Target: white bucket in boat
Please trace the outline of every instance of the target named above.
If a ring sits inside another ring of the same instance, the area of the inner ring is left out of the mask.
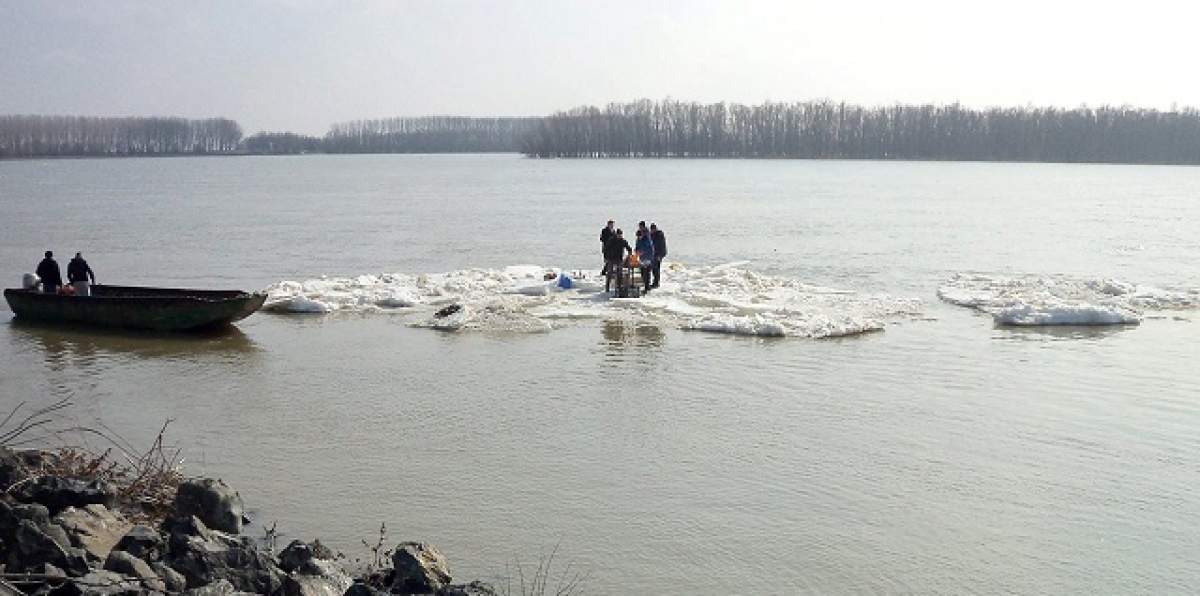
[[[37,288],[41,280],[37,275],[30,273],[23,274],[22,283],[22,287],[27,290],[33,290]]]

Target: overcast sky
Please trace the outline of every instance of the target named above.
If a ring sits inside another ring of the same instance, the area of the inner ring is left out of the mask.
[[[225,116],[238,120],[247,131],[288,130],[321,134],[335,121],[401,115],[539,115],[578,105],[648,97],[749,103],[827,98],[866,103],[958,101],[975,106],[1034,103],[1067,106],[1127,103],[1161,108],[1200,104],[1198,2],[1125,2],[860,0],[802,2],[605,0],[601,1],[394,1],[376,0],[84,1],[0,0],[0,113]]]

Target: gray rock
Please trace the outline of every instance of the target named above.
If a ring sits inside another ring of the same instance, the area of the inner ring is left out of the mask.
[[[115,490],[106,482],[98,479],[90,481],[52,476],[43,476],[32,482],[22,484],[12,495],[20,502],[43,504],[53,514],[70,507],[81,508],[94,503],[110,507],[115,503],[116,495]]]
[[[290,573],[300,568],[307,562],[314,559],[320,559],[331,560],[335,558],[335,554],[327,547],[321,544],[319,540],[308,543],[298,540],[293,540],[279,553],[278,558],[280,566],[284,571]]]
[[[153,562],[150,566],[163,582],[167,591],[172,593],[183,592],[186,588],[186,579],[183,575],[161,562]]]
[[[0,447],[0,492],[8,492],[14,484],[27,478],[31,471],[40,467],[47,454],[36,450],[15,450],[5,447]]]
[[[474,581],[468,584],[461,584],[446,586],[439,594],[439,596],[498,596],[496,590],[489,584],[479,581]]]
[[[187,596],[232,596],[249,593],[240,591],[232,584],[229,581],[221,579],[207,585],[187,590],[183,593]]]
[[[68,507],[54,517],[53,522],[63,528],[69,537],[71,544],[84,549],[90,558],[97,561],[104,561],[113,548],[132,526],[123,516],[99,504],[92,504],[82,508]]]
[[[41,505],[29,504],[11,506],[0,500],[0,564],[9,570],[42,573],[46,563],[58,568],[76,577],[88,573],[88,566],[84,551],[74,547],[66,530],[49,519],[48,510]]]
[[[48,593],[55,596],[132,596],[147,593],[136,580],[111,571],[101,570],[95,570],[82,577],[71,579]]]
[[[389,593],[360,582],[356,581],[345,591],[343,596],[382,596]]]
[[[436,592],[452,582],[446,559],[443,554],[431,545],[424,543],[406,542],[398,545],[392,557],[394,573],[392,587],[393,593],[423,594]]]
[[[279,564],[281,569],[287,573],[291,573],[297,569],[303,564],[314,557],[311,546],[300,540],[294,540],[282,549],[278,555]]]
[[[127,552],[119,550],[114,550],[109,553],[104,565],[105,570],[116,572],[124,575],[136,578],[143,587],[160,592],[166,589],[165,584],[153,570],[149,564]]]
[[[40,526],[49,523],[51,518],[49,510],[44,505],[33,503],[35,504],[16,504],[13,508],[14,513],[20,517],[27,519],[36,523]]]
[[[202,538],[207,541],[212,539],[212,533],[203,522],[194,516],[188,516],[184,517],[177,517],[164,520],[161,527],[162,531],[173,541],[183,537],[193,536]]]
[[[352,578],[334,562],[320,559],[311,559],[303,564],[297,571],[284,579],[283,588],[283,594],[287,596],[341,596],[352,584]]]
[[[176,514],[182,516],[197,516],[207,527],[238,535],[242,531],[243,517],[243,505],[240,495],[220,481],[208,478],[200,478],[186,481],[181,484],[177,492],[174,505]]]
[[[161,535],[153,528],[143,525],[134,525],[118,542],[114,548],[126,552],[147,562],[152,562],[160,559],[165,549],[164,541]]]
[[[8,549],[10,565],[22,569],[32,569],[47,563],[60,567],[65,567],[69,565],[68,554],[64,547],[45,533],[32,522],[26,519],[22,519],[18,523],[12,539],[12,548]]]
[[[48,563],[44,563],[40,572],[41,573],[49,577],[62,578],[66,578],[67,574],[63,569]]]
[[[227,580],[238,590],[271,594],[280,588],[285,575],[267,553],[260,551],[252,539],[245,537],[239,537],[215,530],[206,530],[198,521],[191,525],[202,531],[194,535],[178,532],[171,534],[167,553],[162,561],[184,576],[188,588],[199,588],[220,580]]]

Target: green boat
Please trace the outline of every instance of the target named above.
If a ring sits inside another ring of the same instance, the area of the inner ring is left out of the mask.
[[[124,286],[96,285],[91,287],[91,296],[48,294],[26,289],[6,289],[3,295],[18,319],[160,331],[188,331],[222,326],[243,319],[260,309],[267,296],[263,293]]]

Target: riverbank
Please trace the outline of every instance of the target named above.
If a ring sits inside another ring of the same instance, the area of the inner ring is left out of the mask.
[[[164,593],[203,596],[243,593],[298,595],[438,594],[448,596],[486,596],[498,593],[484,582],[454,583],[445,557],[434,545],[403,540],[389,547],[383,528],[368,560],[349,559],[316,541],[293,540],[278,552],[275,547],[276,527],[264,528],[262,539],[251,538],[246,529],[254,522],[246,516],[241,494],[217,478],[184,478],[177,469],[112,463],[105,455],[88,456],[74,450],[16,450],[0,447],[0,580],[0,594],[81,594],[102,595]]]

